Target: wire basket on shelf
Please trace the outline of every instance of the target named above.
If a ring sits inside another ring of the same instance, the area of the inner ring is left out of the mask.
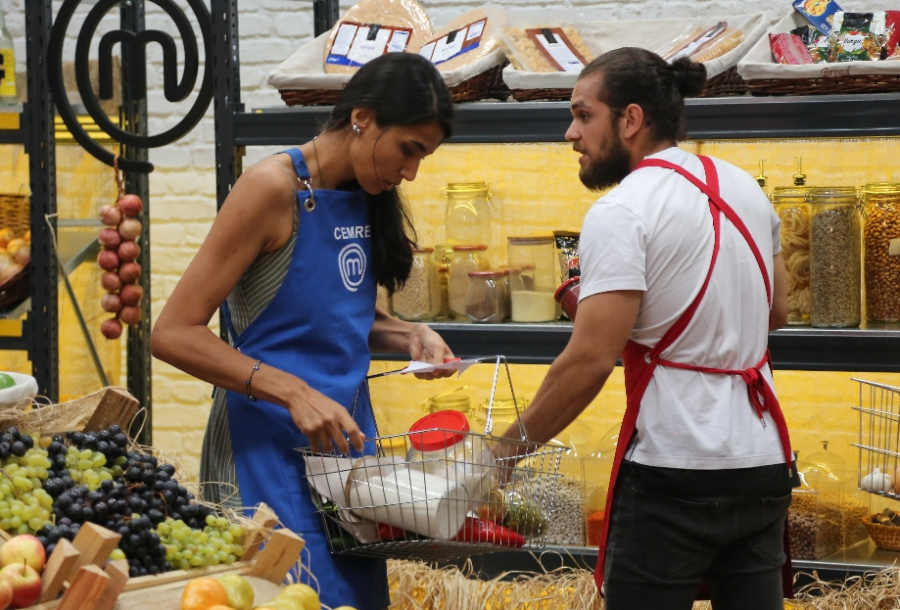
[[[307,448],[298,448],[306,463],[306,476],[333,553],[429,561],[446,561],[514,548],[541,549],[554,511],[561,456],[567,447],[529,442],[520,420],[520,441],[493,436],[491,415],[501,364],[504,365],[511,393],[514,389],[505,357],[492,357],[495,367],[484,435],[469,430],[463,412],[443,410],[420,419],[410,432],[386,436],[376,433],[375,454],[356,459],[312,452]]]
[[[851,446],[857,447],[859,451],[858,485],[860,489],[879,495],[900,500],[895,473],[900,463],[900,388],[859,379],[852,379],[860,384],[859,406],[851,408],[859,413],[859,440]]]

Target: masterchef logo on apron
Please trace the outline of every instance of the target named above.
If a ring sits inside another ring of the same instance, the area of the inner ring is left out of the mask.
[[[345,246],[340,252],[338,256],[338,263],[341,276],[344,285],[347,290],[351,292],[356,292],[358,288],[362,283],[365,275],[367,261],[365,253],[360,245],[353,243]]]

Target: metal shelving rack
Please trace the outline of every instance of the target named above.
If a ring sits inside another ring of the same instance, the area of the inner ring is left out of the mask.
[[[688,100],[686,106],[688,138],[702,140],[813,138],[846,138],[900,136],[900,94],[859,95]],[[215,68],[217,196],[220,207],[240,173],[240,162],[246,146],[287,146],[300,144],[314,137],[331,112],[329,107],[265,108],[245,112],[240,101],[237,0],[211,0],[216,43]],[[771,334],[770,345],[776,369],[824,371],[900,372],[900,325],[834,330],[803,328],[779,330]],[[451,143],[496,143],[561,142],[571,117],[566,102],[505,103],[487,102],[457,105],[457,126]],[[432,323],[458,355],[470,356],[504,352],[513,363],[549,364],[566,345],[571,334],[571,324],[518,325],[514,324],[480,325]],[[476,557],[475,568],[492,577],[506,571],[553,569],[561,565],[593,568],[596,560],[596,548],[551,548],[538,559],[528,553],[511,551]],[[837,580],[883,567],[878,561],[849,557],[824,561],[794,560],[794,569],[807,574],[817,571],[820,577]],[[337,17],[335,0],[317,0],[316,35],[326,30],[334,22],[319,18],[323,14]],[[378,353],[375,358],[392,358]]]

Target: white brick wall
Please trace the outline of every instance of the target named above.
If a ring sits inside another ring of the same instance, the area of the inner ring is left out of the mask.
[[[150,159],[158,168],[151,176],[153,313],[156,317],[207,232],[215,213],[214,137],[211,107],[198,126],[179,142],[151,152]],[[312,4],[297,0],[242,0],[240,7],[242,101],[250,108],[282,104],[277,92],[266,84],[267,72],[310,38],[312,31]],[[210,387],[159,362],[154,362],[154,443],[162,449],[182,455],[190,475],[196,476],[203,429],[210,404]],[[733,13],[736,5],[720,0],[635,0],[619,2],[591,2],[587,0],[563,0],[559,2],[534,2],[507,0],[498,3],[507,7],[558,9],[579,8],[591,19],[625,19]],[[149,49],[148,84],[151,134],[172,127],[187,111],[195,96],[180,104],[169,104],[162,93],[161,53],[156,44]],[[25,70],[24,25],[24,0],[1,0],[7,13],[7,24],[15,40],[18,70]],[[438,27],[462,12],[482,5],[474,0],[447,1],[435,0],[422,2]],[[176,28],[158,7],[148,3],[147,26],[176,34]],[[763,0],[752,7],[748,5],[739,10],[767,10],[778,17],[790,10],[787,0]],[[65,57],[74,57],[74,36],[91,5],[82,5],[70,27]],[[105,19],[94,42],[95,49],[100,34],[117,26],[118,16],[115,10]],[[245,165],[273,152],[269,149],[250,149]],[[186,1],[178,2],[187,10]]]

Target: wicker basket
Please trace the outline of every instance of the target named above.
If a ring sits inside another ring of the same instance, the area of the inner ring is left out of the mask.
[[[891,525],[885,525],[872,522],[872,516],[862,519],[869,535],[875,543],[877,547],[894,551],[900,551],[900,527]]]
[[[747,89],[755,96],[846,94],[869,93],[883,93],[900,92],[900,75],[894,74],[872,75],[846,75],[830,78],[792,79],[757,79],[745,81]]]
[[[30,199],[28,195],[0,193],[0,229],[5,228],[11,229],[15,237],[22,238],[30,228]]]
[[[0,311],[4,311],[12,309],[30,296],[31,274],[31,264],[28,264],[18,273],[0,287]]]
[[[456,103],[477,101],[487,99],[507,100],[511,92],[504,82],[502,76],[502,70],[508,64],[504,62],[470,78],[455,86],[449,88],[452,100]],[[304,90],[280,89],[279,93],[287,106],[309,106],[332,105],[336,102],[342,90]]]
[[[704,90],[698,97],[705,98],[713,98],[745,95],[748,90],[747,83],[737,72],[736,67],[732,67],[720,74],[708,80]],[[515,100],[522,102],[535,101],[568,101],[572,94],[572,89],[568,88],[558,89],[513,89],[511,93]]]

